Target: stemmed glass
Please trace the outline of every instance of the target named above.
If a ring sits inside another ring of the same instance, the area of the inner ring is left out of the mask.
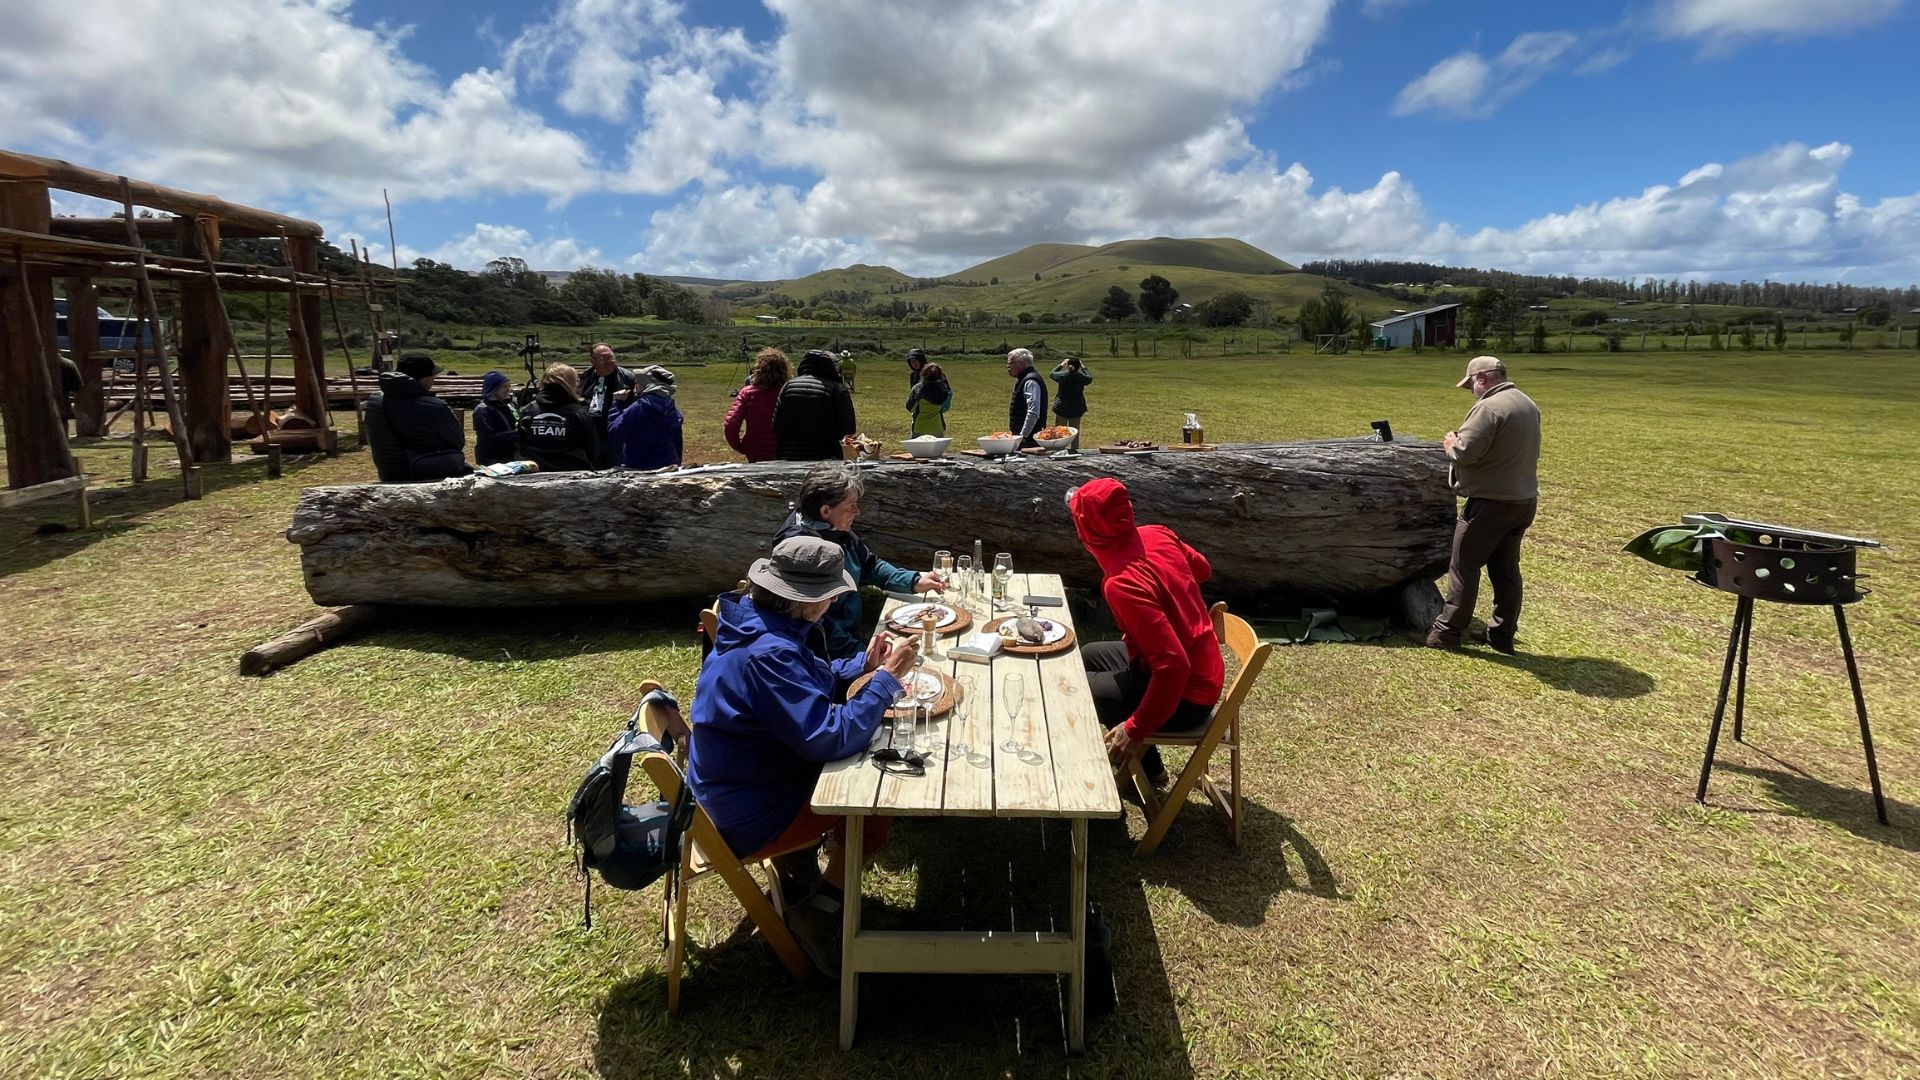
[[[1004,710],[1009,726],[1008,738],[999,748],[1004,752],[1018,755],[1023,749],[1023,745],[1013,734],[1025,693],[1026,685],[1024,674],[1019,672],[1009,672],[1004,676],[1001,691],[1004,702]]]
[[[921,711],[925,712],[925,725],[915,743],[916,748],[925,753],[932,753],[934,746],[933,719],[930,708],[942,689],[938,676],[932,671],[922,671],[917,668],[914,674],[913,693]]]
[[[950,715],[950,721],[954,726],[953,738],[949,742],[949,758],[965,758],[971,749],[966,740],[966,731],[969,718],[974,712],[973,698],[975,693],[975,685],[972,679],[957,681],[955,689],[956,696],[953,709]]]
[[[957,580],[959,601],[964,604],[970,602],[973,585],[973,579],[974,569],[972,555],[962,555],[958,557],[957,572]]]

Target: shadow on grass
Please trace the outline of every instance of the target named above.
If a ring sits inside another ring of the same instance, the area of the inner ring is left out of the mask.
[[[0,578],[28,571],[91,547],[95,543],[139,528],[149,517],[186,501],[178,469],[155,466],[148,481],[138,485],[100,489],[90,495],[94,529],[78,530],[75,503],[71,497],[58,497],[0,514]],[[238,453],[234,464],[202,466],[203,493],[210,495],[229,488],[257,483],[266,479],[264,457],[259,464]],[[284,459],[284,475],[294,475],[325,458],[305,455]]]
[[[1656,685],[1653,677],[1631,666],[1609,658],[1553,656],[1523,652],[1510,656],[1484,649],[1469,647],[1464,653],[1499,665],[1524,671],[1556,689],[1568,691],[1587,697],[1614,699],[1636,698],[1650,693]]]
[[[356,639],[361,644],[443,655],[479,663],[491,663],[551,660],[671,646],[697,648],[698,599],[648,604],[511,609],[493,608],[401,608],[392,623]]]
[[[1108,930],[1119,1006],[1112,1016],[1087,1018],[1087,1053],[1071,1058],[1065,1048],[1064,981],[1048,976],[866,974],[862,979],[858,1036],[852,1053],[838,1051],[838,983],[822,979],[796,984],[744,925],[712,948],[692,951],[680,1019],[666,1023],[664,977],[653,972],[613,988],[601,1013],[594,1062],[601,1075],[621,1078],[673,1074],[989,1076],[1039,1072],[1192,1077],[1174,993],[1137,869],[1094,842],[1088,900],[1101,906]],[[897,821],[864,891],[864,923],[875,930],[1068,929],[1068,825],[1063,821],[905,819]],[[911,898],[902,894],[911,871]]]
[[[1733,772],[1767,782],[1774,797],[1792,807],[1798,814],[1831,822],[1860,837],[1908,852],[1920,852],[1920,828],[1915,827],[1917,807],[1890,798],[1886,799],[1889,824],[1882,826],[1876,818],[1871,792],[1864,775],[1864,763],[1858,786],[1832,784],[1814,777],[1776,756],[1758,751],[1783,767],[1775,769],[1720,762],[1715,764],[1715,772]],[[1749,808],[1731,807],[1716,802],[1723,809],[1752,812]]]
[[[1233,849],[1222,820],[1205,797],[1191,797],[1161,845],[1144,860],[1131,859],[1132,837],[1126,842],[1126,858],[1140,876],[1180,892],[1196,907],[1218,922],[1247,927],[1263,925],[1274,898],[1284,892],[1300,892],[1328,900],[1344,900],[1335,874],[1315,845],[1286,817],[1251,799],[1243,801],[1245,819],[1241,848]]]

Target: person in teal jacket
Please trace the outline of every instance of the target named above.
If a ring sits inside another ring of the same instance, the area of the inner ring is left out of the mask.
[[[947,427],[945,415],[951,407],[953,396],[950,385],[939,364],[927,364],[921,371],[920,381],[913,386],[907,398],[906,407],[912,418],[911,436],[945,436]]]
[[[796,507],[777,534],[775,544],[797,536],[815,537],[836,544],[842,549],[847,572],[858,585],[871,585],[896,593],[945,591],[945,582],[936,575],[899,568],[874,554],[852,529],[859,514],[863,486],[858,470],[841,462],[816,465],[805,477]],[[826,659],[835,660],[858,654],[864,646],[859,634],[864,608],[858,591],[839,596],[820,623],[826,635]]]

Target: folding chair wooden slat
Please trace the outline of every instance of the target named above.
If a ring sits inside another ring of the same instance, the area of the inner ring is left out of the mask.
[[[715,875],[724,880],[756,927],[795,978],[806,979],[815,971],[766,893],[744,863],[733,852],[696,799],[686,835],[691,842],[684,847],[675,901],[669,912],[667,972],[669,1014],[678,1015],[681,983],[688,938],[687,917],[687,892],[694,882]],[[638,756],[639,763],[667,801],[674,801],[685,781],[674,759],[657,751]],[[780,882],[769,860],[756,863],[766,876],[770,893],[779,896]]]
[[[1225,603],[1218,603],[1211,607],[1215,631],[1224,646],[1235,654],[1241,668],[1202,731],[1150,736],[1145,742],[1150,746],[1191,748],[1190,756],[1164,800],[1154,790],[1137,755],[1129,763],[1129,770],[1144,807],[1149,827],[1133,853],[1138,858],[1152,853],[1162,841],[1192,791],[1198,786],[1226,819],[1232,844],[1240,845],[1243,821],[1239,726],[1241,706],[1272,651],[1271,643],[1262,643],[1246,621],[1229,613]],[[1208,772],[1211,756],[1221,747],[1228,750],[1230,763],[1229,788],[1223,790]]]

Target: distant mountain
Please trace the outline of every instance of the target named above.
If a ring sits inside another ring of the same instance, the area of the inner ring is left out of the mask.
[[[1122,266],[1181,267],[1245,274],[1291,273],[1296,267],[1240,240],[1232,238],[1181,239],[1157,237],[1116,242],[1097,248],[1084,245],[1037,244],[952,274],[951,278],[969,280],[1009,279],[1040,274],[1042,278],[1118,268]]]

